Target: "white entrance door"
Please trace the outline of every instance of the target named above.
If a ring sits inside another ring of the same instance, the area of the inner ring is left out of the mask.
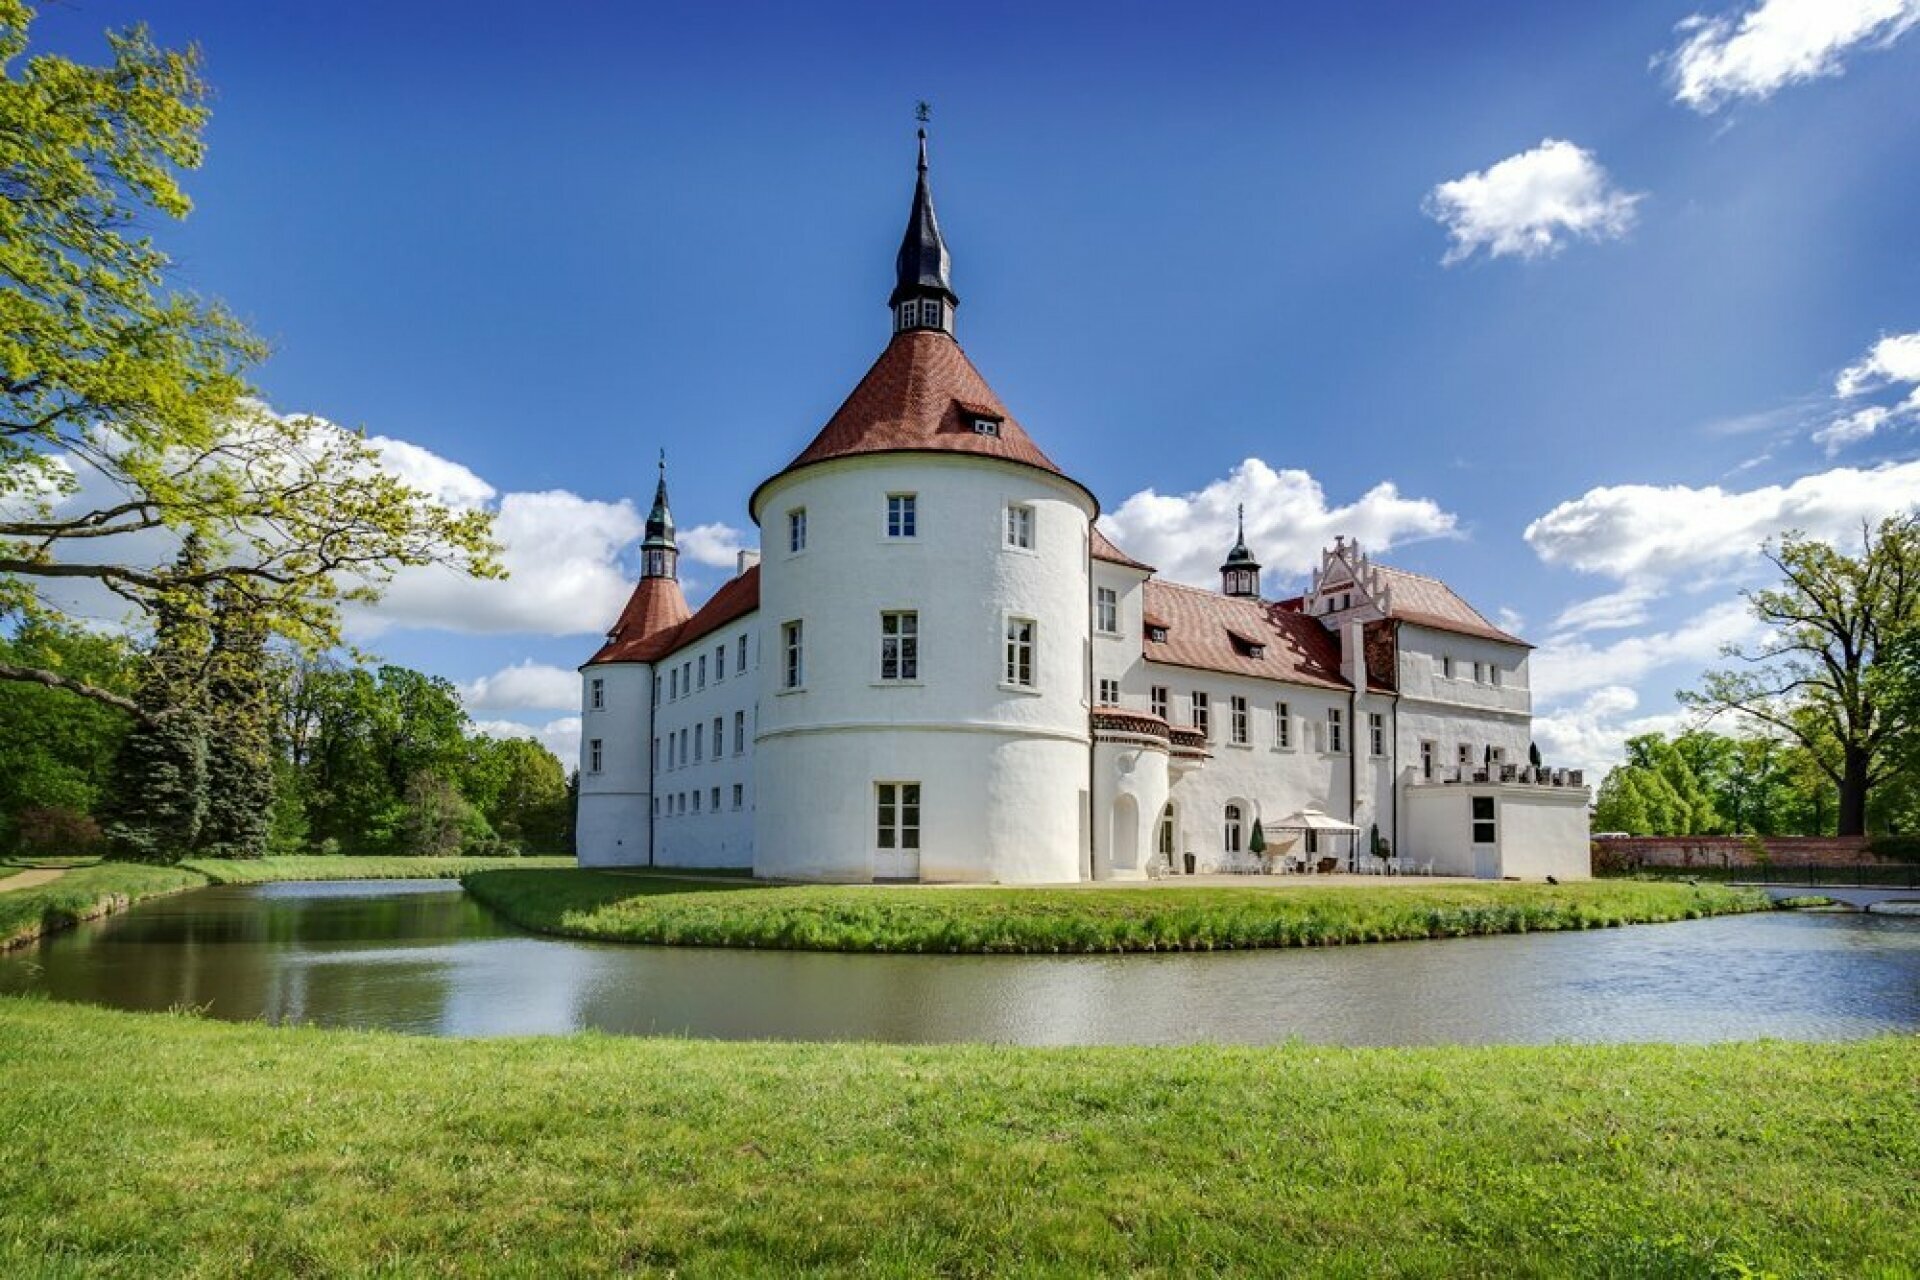
[[[918,881],[920,874],[920,814],[921,788],[918,782],[881,782],[876,785],[876,846],[873,871],[875,880]]]

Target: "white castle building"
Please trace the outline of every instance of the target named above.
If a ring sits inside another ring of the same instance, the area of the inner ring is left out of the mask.
[[[1369,868],[1389,850],[1401,867],[1486,877],[1586,876],[1588,795],[1580,777],[1530,763],[1529,645],[1492,624],[1440,581],[1378,564],[1344,538],[1326,551],[1305,595],[1268,601],[1243,534],[1223,562],[1218,593],[1162,581],[1097,530],[1098,499],[1048,459],[956,343],[949,256],[933,212],[922,131],[918,180],[891,299],[892,340],[814,440],[752,493],[747,506],[764,545],[695,613],[680,589],[664,464],[642,544],[643,575],[604,645],[584,666],[578,843],[582,864],[748,868],[768,878],[1041,883],[1176,874],[1244,863],[1254,842],[1298,865]]]

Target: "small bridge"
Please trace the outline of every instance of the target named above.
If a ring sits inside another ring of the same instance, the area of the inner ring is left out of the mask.
[[[1862,911],[1872,911],[1877,907],[1895,903],[1909,904],[1920,910],[1920,887],[1889,885],[1862,885],[1765,882],[1734,882],[1729,883],[1738,887],[1758,889],[1766,893],[1775,901],[1801,897],[1820,897]]]

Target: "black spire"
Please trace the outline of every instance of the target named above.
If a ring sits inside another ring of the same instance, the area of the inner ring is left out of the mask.
[[[929,183],[925,128],[918,130],[919,151],[917,183],[908,225],[896,259],[897,284],[888,302],[895,313],[896,331],[924,328],[951,332],[953,309],[959,302],[950,285],[950,258],[936,219]]]
[[[677,544],[674,525],[670,510],[665,472],[664,449],[659,459],[659,477],[653,504],[646,521],[642,546],[643,556],[643,577],[677,579]]]
[[[1259,574],[1261,567],[1246,545],[1244,534],[1244,504],[1238,507],[1238,521],[1236,541],[1220,570],[1222,577],[1222,590],[1225,595],[1258,598],[1260,593]]]

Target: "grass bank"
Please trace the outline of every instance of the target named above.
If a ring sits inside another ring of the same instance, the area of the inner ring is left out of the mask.
[[[0,950],[22,945],[48,933],[122,909],[148,897],[214,884],[245,884],[271,881],[406,878],[454,878],[478,871],[508,867],[571,868],[572,858],[363,858],[341,857],[292,857],[240,860],[195,859],[170,867],[76,859],[22,861],[18,866],[66,866],[64,873],[53,883],[0,893]],[[9,864],[0,874],[10,874],[16,864]]]
[[[1117,888],[943,889],[858,886],[790,887],[704,882],[659,875],[514,868],[463,876],[468,891],[520,926],[552,934],[608,941],[843,951],[1004,953],[1145,951],[1324,945],[1597,927],[1686,919],[1770,907],[1763,894],[1721,886],[1617,881],[1562,885],[1528,884]]]
[[[695,1275],[1301,1274],[1600,1275],[1904,1274],[1920,1246],[1920,1039],[1839,1044],[1382,1050],[1274,1049],[1071,1050],[733,1044],[592,1037],[478,1042],[233,1024],[0,999],[0,1128],[14,1157],[0,1163],[0,1273]]]

